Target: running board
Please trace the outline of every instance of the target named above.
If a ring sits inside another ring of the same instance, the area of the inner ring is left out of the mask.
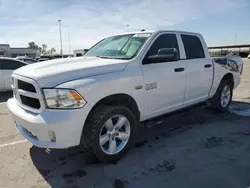
[[[207,102],[203,103],[205,102],[201,103],[184,108],[180,110],[175,111],[170,113],[165,114],[155,118],[141,122],[142,127],[143,126],[148,126],[146,127],[151,128],[159,125],[168,123],[171,120],[176,119],[181,117],[179,116],[187,115],[189,114],[191,110],[196,110],[203,109],[208,107],[208,103]]]

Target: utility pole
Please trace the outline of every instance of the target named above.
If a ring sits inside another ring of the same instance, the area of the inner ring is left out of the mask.
[[[62,40],[61,27],[61,20],[58,20],[59,26],[60,37],[61,49],[61,53],[63,59],[63,53]]]
[[[68,36],[69,48],[69,52],[71,55],[71,43],[70,30],[68,26]]]

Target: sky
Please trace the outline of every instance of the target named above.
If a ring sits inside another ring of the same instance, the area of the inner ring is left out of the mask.
[[[82,49],[90,47],[103,38],[118,33],[129,31],[134,31],[143,29],[150,30],[160,29],[192,31],[201,33],[209,46],[219,45],[250,44],[250,0],[0,0],[0,43],[8,43],[12,47],[27,47],[28,42],[33,41],[39,45],[47,44],[49,48],[55,47],[58,53],[60,52],[60,40],[58,19],[62,20],[62,29],[63,53],[70,53],[70,43],[71,45],[71,54],[74,49]]]

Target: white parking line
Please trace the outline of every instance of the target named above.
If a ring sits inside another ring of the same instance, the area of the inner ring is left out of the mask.
[[[0,149],[1,148],[14,145],[26,142],[28,142],[28,140],[21,140],[19,141],[13,142],[0,145]]]

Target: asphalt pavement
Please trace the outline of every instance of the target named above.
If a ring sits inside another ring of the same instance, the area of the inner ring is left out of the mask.
[[[248,112],[250,108],[250,60],[244,59],[244,69],[240,86],[234,91],[234,100],[230,112],[224,114],[216,113],[212,110],[208,108],[200,107],[188,109],[179,113],[164,116],[159,119],[164,119],[164,123],[157,125],[158,119],[155,120],[154,126],[141,126],[135,147],[119,162],[112,164],[102,164],[88,158],[86,154],[78,147],[62,150],[47,150],[35,147],[24,139],[16,130],[12,119],[6,106],[6,100],[12,96],[11,92],[0,93],[0,187],[7,188],[45,188],[50,187],[67,188],[84,188],[93,187],[108,188],[137,187],[149,188],[153,187],[162,188],[176,188],[180,187],[203,188],[219,187],[220,188],[245,188],[250,187],[250,118]]]

